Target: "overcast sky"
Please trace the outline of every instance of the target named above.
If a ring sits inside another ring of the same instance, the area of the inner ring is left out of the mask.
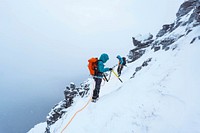
[[[126,56],[131,48],[133,48],[131,37],[140,34],[152,33],[156,34],[162,26],[164,24],[173,22],[175,18],[175,13],[177,12],[180,5],[184,0],[83,0],[0,0],[0,85],[1,92],[0,95],[1,101],[7,102],[8,96],[14,93],[14,98],[20,102],[24,101],[23,97],[28,97],[32,99],[47,98],[54,98],[55,94],[63,97],[62,91],[69,82],[74,82],[79,83],[88,77],[89,73],[87,69],[87,60],[93,56],[100,56],[101,53],[106,52],[111,57],[107,64],[109,67],[117,63],[116,54]],[[48,94],[44,93],[48,90]]]
[[[163,24],[173,22],[179,6],[185,0],[122,0],[71,0],[32,0],[1,0],[0,3],[0,57],[1,63],[0,76],[0,88],[6,91],[20,88],[20,91],[28,92],[37,87],[41,92],[41,88],[50,90],[62,87],[69,82],[77,80],[80,81],[88,77],[87,60],[92,56],[98,56],[104,52],[108,53],[110,57],[110,61],[106,65],[113,65],[117,62],[116,55],[118,54],[126,56],[132,47],[132,42],[131,37],[140,34],[151,33],[156,34]]]

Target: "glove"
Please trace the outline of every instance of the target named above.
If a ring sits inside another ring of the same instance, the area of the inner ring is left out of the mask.
[[[109,68],[110,71],[114,70],[112,69],[114,68]]]

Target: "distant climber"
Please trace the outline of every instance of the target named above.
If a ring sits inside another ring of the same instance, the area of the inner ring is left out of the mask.
[[[118,74],[119,77],[121,74],[121,72],[124,66],[126,66],[126,58],[124,57],[119,56],[121,55],[117,55],[117,57],[116,57],[119,61],[117,70]]]
[[[103,53],[100,57],[97,62],[97,69],[93,77],[95,81],[95,88],[93,92],[92,101],[93,99],[94,103],[99,96],[100,89],[103,76],[103,73],[108,71],[112,71],[112,68],[104,68],[104,63],[105,63],[109,60],[109,56],[107,54]]]

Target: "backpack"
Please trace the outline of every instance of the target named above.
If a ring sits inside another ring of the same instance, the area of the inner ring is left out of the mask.
[[[98,58],[95,58],[93,57],[89,59],[88,62],[89,62],[88,67],[90,74],[93,76],[97,73],[98,67],[97,68],[98,64]]]
[[[122,65],[126,65],[126,58],[124,57],[122,57],[123,63]]]

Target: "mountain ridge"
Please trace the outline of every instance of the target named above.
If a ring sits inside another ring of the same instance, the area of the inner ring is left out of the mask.
[[[134,49],[130,50],[128,62],[129,62],[128,68],[125,68],[121,77],[126,82],[122,84],[112,75],[110,82],[101,87],[100,100],[95,104],[91,104],[75,118],[69,127],[63,132],[77,132],[88,133],[93,132],[97,133],[124,132],[140,132],[144,133],[148,132],[157,133],[161,132],[165,133],[174,132],[180,132],[187,133],[191,132],[195,133],[200,132],[199,127],[198,129],[200,115],[197,113],[200,111],[198,99],[199,95],[199,76],[200,72],[198,68],[200,65],[198,62],[198,53],[200,37],[200,14],[200,0],[188,0],[183,3],[176,14],[177,18],[173,24],[165,24],[156,36],[156,38],[151,37],[151,34],[147,39],[139,40],[133,36]],[[75,96],[74,101],[66,110],[64,106],[60,111],[64,110],[63,112],[55,122],[46,127],[39,125],[29,131],[29,133],[40,133],[37,131],[46,132],[61,132],[64,127],[74,113],[85,104],[91,94],[93,83],[91,78],[82,85],[83,95],[78,92],[76,94],[81,95],[78,97]],[[75,89],[72,83],[70,88]],[[59,103],[57,107],[63,105]]]

